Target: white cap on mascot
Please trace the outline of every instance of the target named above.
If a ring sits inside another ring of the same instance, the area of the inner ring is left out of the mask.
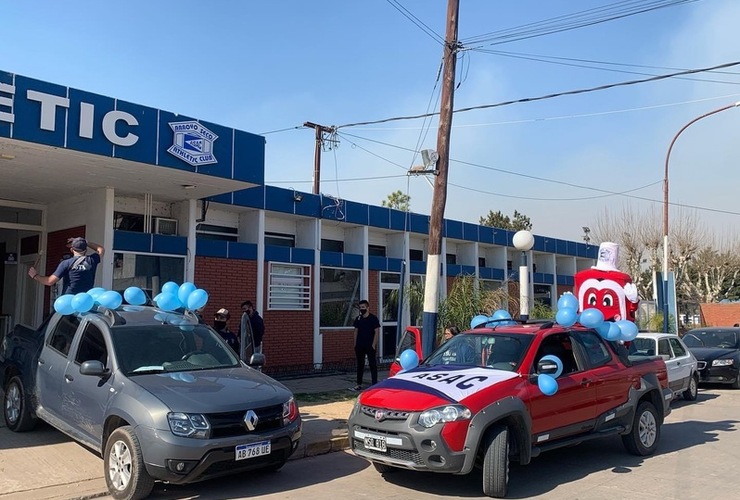
[[[602,242],[599,248],[597,264],[591,268],[603,271],[619,271],[617,267],[619,252],[619,246],[617,243],[609,242]]]

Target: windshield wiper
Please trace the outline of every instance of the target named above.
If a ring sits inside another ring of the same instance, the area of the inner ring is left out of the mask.
[[[131,372],[131,375],[139,375],[146,374],[161,373],[165,371],[164,367],[160,366],[145,366],[136,369]]]

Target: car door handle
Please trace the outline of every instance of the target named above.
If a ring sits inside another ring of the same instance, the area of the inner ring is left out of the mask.
[[[593,381],[592,379],[584,378],[581,382],[581,386],[589,386]]]
[[[72,382],[74,379],[71,375],[67,374],[65,374],[65,380],[68,382]]]
[[[40,365],[46,364],[45,363],[45,361],[43,359],[39,358],[38,363]]]

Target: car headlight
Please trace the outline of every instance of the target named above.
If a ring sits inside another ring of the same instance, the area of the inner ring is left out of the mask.
[[[201,414],[173,413],[169,413],[167,417],[170,428],[172,433],[177,436],[204,439],[208,439],[211,427],[206,417]]]
[[[283,411],[282,415],[283,421],[283,425],[287,425],[294,421],[298,418],[299,414],[298,406],[292,396],[287,402],[283,403]]]
[[[445,423],[470,419],[472,415],[471,411],[467,408],[461,405],[450,405],[442,407],[436,408],[425,411],[419,415],[418,422],[422,427],[430,428],[439,423]]]
[[[734,364],[734,360],[732,359],[716,359],[712,361],[712,366],[730,366]]]

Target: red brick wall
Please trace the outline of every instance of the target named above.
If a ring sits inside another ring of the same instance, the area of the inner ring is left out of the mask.
[[[208,324],[212,324],[214,314],[220,307],[230,310],[231,316],[228,326],[233,331],[238,330],[241,313],[240,303],[246,300],[255,301],[256,291],[256,273],[257,265],[256,261],[242,260],[196,256],[194,285],[208,291],[209,299],[202,315]]]
[[[72,251],[66,247],[68,239],[74,237],[85,237],[86,233],[86,226],[79,226],[62,230],[47,233],[47,243],[46,268],[42,275],[47,276],[53,274],[59,264],[65,255],[71,255]],[[45,287],[44,296],[44,311],[51,311],[51,287]]]
[[[360,300],[364,299],[369,301],[370,304],[369,311],[379,317],[379,310],[380,304],[378,303],[380,299],[380,271],[368,270],[368,297],[360,297]]]
[[[323,346],[322,353],[324,363],[331,363],[347,361],[355,359],[354,348],[354,342],[353,328],[347,329],[322,329]]]

